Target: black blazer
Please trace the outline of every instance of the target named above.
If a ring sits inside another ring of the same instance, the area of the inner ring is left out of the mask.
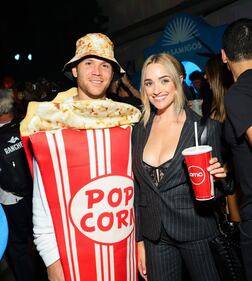
[[[201,122],[201,117],[190,109],[186,107],[186,118],[176,150],[167,173],[160,182],[158,187],[155,186],[151,178],[143,166],[143,151],[148,138],[154,117],[153,112],[146,127],[144,127],[142,122],[138,123],[133,130],[132,148],[133,150],[133,169],[135,180],[135,203],[136,219],[137,241],[142,240],[143,236],[154,241],[159,239],[161,231],[162,224],[170,237],[180,241],[187,241],[198,240],[213,236],[217,231],[217,224],[213,212],[213,207],[214,203],[209,201],[204,202],[196,201],[193,194],[184,160],[182,154],[182,149],[195,145],[194,130],[194,121],[198,121],[198,130],[199,136],[203,133],[204,126]],[[213,156],[217,156],[221,162],[220,136],[221,131],[219,122],[208,119],[207,124],[207,143],[213,147]]]

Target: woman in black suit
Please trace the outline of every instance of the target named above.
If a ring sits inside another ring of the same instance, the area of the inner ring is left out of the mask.
[[[190,183],[182,154],[183,149],[195,145],[194,132],[194,121],[198,122],[199,137],[206,126],[200,123],[202,118],[185,105],[184,96],[182,88],[182,70],[178,61],[170,55],[164,53],[150,56],[145,62],[142,70],[141,87],[141,97],[143,105],[143,114],[142,121],[135,126],[133,134],[133,169],[136,182],[136,191],[135,200],[137,223],[136,221],[138,248],[138,265],[141,276],[147,281],[181,281],[183,273],[183,264],[186,268],[192,281],[220,281],[218,273],[207,242],[217,235],[217,224],[215,220],[213,209],[214,205],[213,200],[201,202],[195,200]],[[220,156],[220,127],[218,121],[207,120],[207,135],[206,144],[213,146],[213,157],[210,161],[208,171],[213,175],[215,180],[223,178],[227,175],[218,160]]]

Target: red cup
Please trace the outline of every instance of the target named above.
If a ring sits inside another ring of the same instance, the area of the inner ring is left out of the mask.
[[[184,156],[190,178],[194,192],[196,200],[202,201],[207,200],[214,198],[214,191],[213,176],[207,171],[207,167],[209,167],[209,161],[212,156],[212,147],[207,145],[203,145],[195,147],[197,146],[187,148],[182,151],[182,155]]]

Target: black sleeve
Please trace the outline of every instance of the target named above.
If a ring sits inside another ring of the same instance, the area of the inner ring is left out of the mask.
[[[140,215],[138,204],[139,204],[140,194],[140,188],[138,183],[136,179],[134,177],[134,204],[135,218],[136,236],[136,241],[141,241],[143,240],[141,228]],[[133,126],[132,137],[132,156],[134,156],[134,153],[136,153],[137,137],[138,130],[138,126],[137,124]],[[134,171],[134,162],[133,164],[133,173]],[[132,157],[133,158],[134,160],[134,157]]]
[[[208,145],[212,146],[213,152],[212,150],[212,155],[213,157],[217,157],[219,162],[223,165],[223,157],[224,147],[223,149],[224,144],[223,142],[222,123],[219,122],[211,119],[209,119],[207,123],[208,133]],[[228,185],[226,177],[225,179],[217,180],[215,182],[215,199],[217,200],[221,199],[225,196],[234,192],[234,189],[230,186]]]
[[[223,164],[222,155],[222,125],[220,122],[210,119],[208,119],[207,124],[207,144],[211,146],[212,146],[212,155],[213,157],[217,157],[219,162],[222,164]]]
[[[244,86],[238,86],[234,87],[233,87],[231,92],[226,95],[225,100],[225,107],[227,115],[230,121],[235,132],[237,138],[241,137],[252,124],[252,108],[251,110],[252,98],[251,89],[248,89]]]
[[[135,218],[136,236],[136,241],[138,242],[143,240],[143,238],[141,228],[140,214],[138,205],[139,201],[140,192],[139,187],[139,185],[136,179],[134,181],[134,189],[135,193],[134,202]]]

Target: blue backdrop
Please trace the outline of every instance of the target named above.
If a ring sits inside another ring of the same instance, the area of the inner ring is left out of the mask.
[[[186,14],[178,14],[169,20],[162,34],[153,46],[148,47],[144,51],[144,59],[146,59],[149,55],[164,52],[169,53],[181,61],[189,61],[197,65],[200,69],[204,70],[206,61],[207,61],[211,53],[219,53],[221,49],[221,42],[223,33],[227,25],[224,25],[215,27],[208,24],[200,17],[193,16]],[[140,71],[132,76],[132,81],[138,86],[140,82]]]

